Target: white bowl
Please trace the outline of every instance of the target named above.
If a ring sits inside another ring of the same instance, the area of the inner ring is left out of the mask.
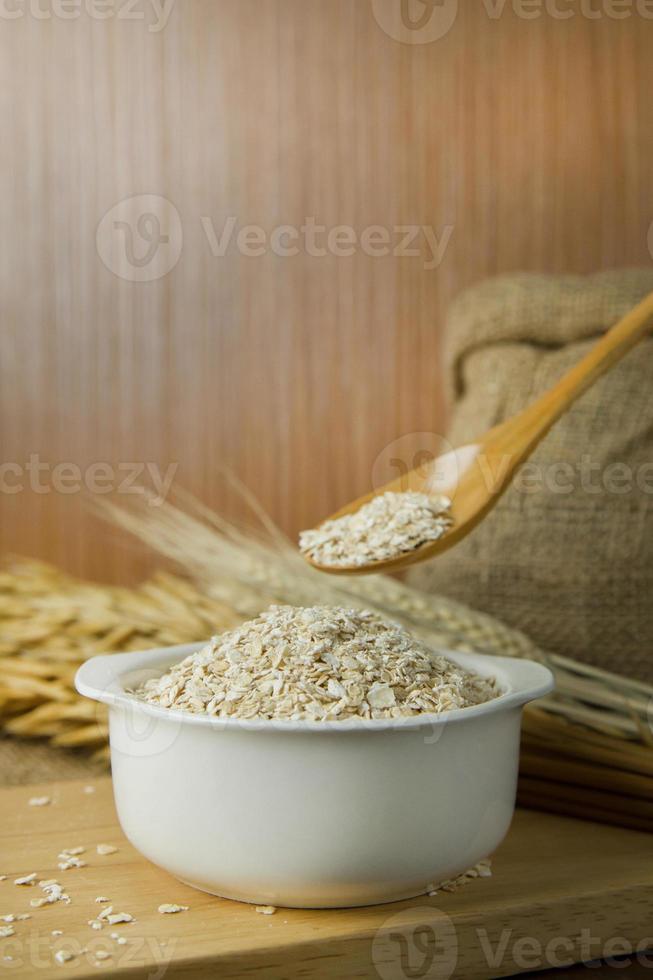
[[[477,673],[496,677],[503,692],[497,699],[474,707],[404,719],[368,721],[357,719],[330,722],[222,720],[146,704],[125,693],[125,688],[160,673],[204,645],[194,644],[150,651],[94,657],[79,669],[75,683],[80,693],[109,705],[112,774],[117,811],[125,835],[145,857],[200,890],[247,902],[295,907],[344,907],[390,902],[422,894],[432,885],[474,865],[496,848],[510,827],[516,792],[522,706],[553,689],[552,672],[538,663],[518,659],[442,651],[452,661]]]

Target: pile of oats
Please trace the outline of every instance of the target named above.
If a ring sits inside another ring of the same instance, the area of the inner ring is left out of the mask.
[[[356,512],[325,522],[317,528],[300,532],[299,550],[320,565],[339,567],[361,566],[370,562],[394,558],[411,551],[428,542],[437,540],[454,524],[450,512],[451,501],[443,496],[431,496],[417,492],[409,491],[404,493],[386,492],[375,497]]]
[[[132,693],[148,703],[225,718],[338,720],[350,718],[383,719],[446,711],[488,701],[500,693],[494,681],[469,672],[438,655],[399,626],[370,611],[330,607],[299,608],[288,606],[273,606],[256,619],[212,639],[208,645]]]
[[[473,867],[451,879],[443,881],[436,885],[427,885],[427,894],[432,897],[438,895],[439,891],[450,892],[456,891],[470,881],[476,878],[486,878],[492,876],[492,858],[487,858],[481,860]]]

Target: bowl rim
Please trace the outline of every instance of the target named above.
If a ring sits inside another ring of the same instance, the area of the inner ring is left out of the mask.
[[[502,691],[497,697],[479,704],[447,711],[394,718],[375,719],[353,718],[324,721],[305,719],[258,719],[224,718],[155,705],[138,699],[123,686],[130,675],[159,673],[205,646],[204,642],[137,652],[102,655],[91,658],[78,669],[74,683],[79,693],[114,708],[141,713],[159,720],[185,726],[198,726],[218,731],[254,731],[285,734],[293,732],[331,734],[345,734],[387,731],[408,731],[470,721],[484,716],[522,707],[527,703],[551,692],[555,686],[553,674],[544,664],[527,659],[433,648],[434,652],[465,668],[485,676],[495,676]]]

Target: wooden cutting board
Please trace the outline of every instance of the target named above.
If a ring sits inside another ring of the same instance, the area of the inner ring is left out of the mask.
[[[0,915],[29,911],[31,918],[13,923],[15,935],[0,940],[0,972],[9,977],[58,976],[84,978],[94,976],[151,977],[289,978],[373,978],[377,980],[404,980],[459,977],[469,980],[515,974],[633,950],[645,940],[653,947],[653,836],[526,810],[518,811],[509,836],[493,858],[493,877],[473,879],[456,891],[380,907],[318,911],[279,909],[272,915],[259,914],[254,907],[209,896],[189,888],[141,858],[122,836],[116,817],[108,778],[89,783],[69,782],[0,790],[0,873]],[[39,879],[58,879],[72,900],[32,909],[29,901],[43,894],[39,885],[16,886],[13,879],[35,871]],[[109,897],[115,912],[129,912],[135,921],[94,931],[88,924],[103,909],[95,897]],[[64,849],[82,846],[87,867],[58,870],[58,854]],[[167,916],[157,912],[162,902],[188,905],[190,910]],[[53,958],[59,948],[75,952],[75,958],[60,966]],[[119,850],[107,856],[97,855],[97,843],[114,844]],[[50,796],[48,806],[29,806],[30,797]],[[112,933],[127,940],[119,945]]]

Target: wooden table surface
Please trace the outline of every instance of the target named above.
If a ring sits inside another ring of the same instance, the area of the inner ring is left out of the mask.
[[[456,891],[385,906],[348,910],[278,910],[270,916],[257,913],[254,907],[209,896],[189,888],[143,859],[126,841],[117,824],[109,779],[69,782],[0,790],[0,873],[0,915],[30,912],[31,918],[12,923],[15,935],[0,939],[0,968],[12,977],[60,976],[81,978],[102,975],[163,977],[284,978],[369,977],[384,980],[461,977],[469,980],[528,972],[653,946],[653,836],[524,810],[517,812],[510,834],[493,859],[493,877],[475,879]],[[13,879],[36,871],[39,880],[57,878],[72,900],[32,909],[30,900],[43,894],[38,885],[16,886]],[[95,897],[108,896],[115,912],[129,912],[135,921],[95,931],[87,924],[102,910]],[[58,870],[58,854],[64,849],[82,846],[87,867]],[[189,905],[188,911],[166,916],[157,911],[162,902]],[[59,948],[75,952],[75,958],[60,966],[53,958]],[[119,850],[107,856],[97,855],[97,843],[115,844]],[[30,797],[50,796],[48,806],[29,806]],[[653,956],[639,955],[640,964],[653,968]],[[111,933],[126,937],[119,945]]]

